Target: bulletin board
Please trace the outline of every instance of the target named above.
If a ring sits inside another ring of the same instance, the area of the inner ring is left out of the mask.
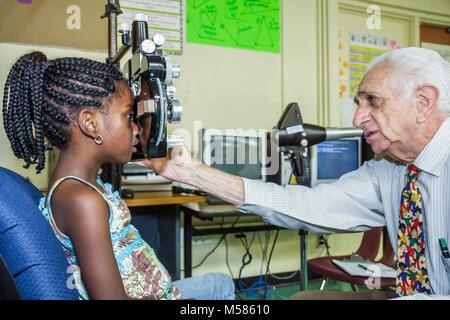
[[[156,34],[164,35],[165,41],[161,49],[167,54],[182,54],[182,0],[154,0],[150,1],[146,0],[121,0],[120,3],[122,14],[118,15],[117,20],[118,25],[125,23],[131,25],[136,14],[143,14],[147,17],[148,31],[149,38],[151,38]],[[120,47],[122,43],[118,42],[118,47]],[[117,39],[120,40],[120,34]]]
[[[411,38],[411,25],[412,21],[382,12],[381,21],[379,28],[369,28],[367,22],[370,15],[365,10],[357,11],[340,8],[339,17],[339,28],[337,33],[338,41],[338,54],[339,89],[341,127],[352,127],[353,116],[357,106],[353,101],[357,89],[359,84],[367,70],[368,63],[376,57],[386,52],[398,49],[410,45],[409,42]],[[336,117],[340,114],[335,111]]]
[[[252,50],[276,53],[280,53],[280,0],[230,0],[226,1],[222,0],[186,0],[186,40],[187,42]]]
[[[108,0],[75,0],[0,0],[0,42],[21,43],[62,47],[103,51],[108,50],[108,26],[107,19],[100,18],[105,12],[105,5]]]

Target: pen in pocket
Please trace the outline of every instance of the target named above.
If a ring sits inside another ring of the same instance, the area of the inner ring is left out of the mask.
[[[441,249],[442,255],[446,258],[450,258],[450,255],[447,244],[444,238],[440,238],[439,241],[439,242]]]

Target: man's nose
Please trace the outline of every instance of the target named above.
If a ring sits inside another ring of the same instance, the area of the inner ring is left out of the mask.
[[[365,107],[361,104],[360,103],[356,110],[353,119],[353,126],[358,128],[362,127],[362,126],[366,121],[370,120],[370,112],[369,108]]]

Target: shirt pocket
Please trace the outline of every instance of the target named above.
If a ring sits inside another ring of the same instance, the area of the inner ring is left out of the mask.
[[[441,259],[442,259],[449,282],[450,282],[450,258],[445,258],[441,253]]]

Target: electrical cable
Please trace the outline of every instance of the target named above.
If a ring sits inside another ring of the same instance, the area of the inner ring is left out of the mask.
[[[268,263],[267,261],[266,275],[268,275],[273,278],[277,280],[288,280],[294,277],[299,271],[297,270],[286,276],[277,276],[271,273],[269,267],[272,256],[279,233],[279,231],[281,230],[277,229],[275,237],[269,256]]]
[[[255,237],[255,233],[253,233],[252,239],[249,246],[246,235],[242,233],[235,236],[239,239],[245,250],[245,253],[242,258],[242,264],[239,273],[238,280],[238,284],[241,291],[247,294],[247,291],[243,288],[242,283],[242,271],[244,267],[250,263],[252,259],[252,255],[251,255],[249,250],[253,242]]]
[[[223,234],[217,243],[211,251],[207,253],[204,257],[197,265],[193,266],[192,265],[192,269],[196,268],[203,264],[206,260],[217,248],[224,239],[226,237],[227,233],[225,232],[223,232]],[[240,217],[239,215],[233,223],[231,227],[232,228],[235,226],[238,221]],[[223,223],[222,225],[222,230],[223,228]]]
[[[232,272],[231,268],[229,264],[228,257],[228,244],[226,236],[224,237],[225,251],[225,261],[230,274],[231,278],[234,279],[234,276]],[[222,233],[226,233],[224,231],[224,218],[222,215],[222,224],[221,222]]]
[[[226,255],[225,259],[227,267],[229,271],[231,278],[234,279],[234,274],[233,276],[232,270],[229,264],[228,257],[228,245],[226,237],[225,236],[224,240],[226,251]]]
[[[249,288],[245,289],[242,285],[242,271],[247,264],[251,263],[252,257],[249,250],[256,234],[260,242],[259,234],[254,231],[250,245],[248,245],[245,235],[241,236],[240,239],[245,238],[245,244],[243,240],[241,240],[241,244],[242,243],[246,252],[243,256],[242,261],[242,265],[240,269],[239,276],[239,280],[238,282],[240,290],[246,294],[247,296],[263,298],[266,299],[266,297],[271,297],[273,293],[273,289],[271,285],[262,279],[263,275],[262,270],[264,263],[264,259],[267,248],[268,242],[266,241],[265,249],[263,249],[263,255],[261,263],[260,270],[259,280],[251,285]],[[268,296],[267,294],[267,289],[270,289]],[[266,239],[267,237],[267,231],[266,233]],[[259,293],[256,291],[258,289]]]

